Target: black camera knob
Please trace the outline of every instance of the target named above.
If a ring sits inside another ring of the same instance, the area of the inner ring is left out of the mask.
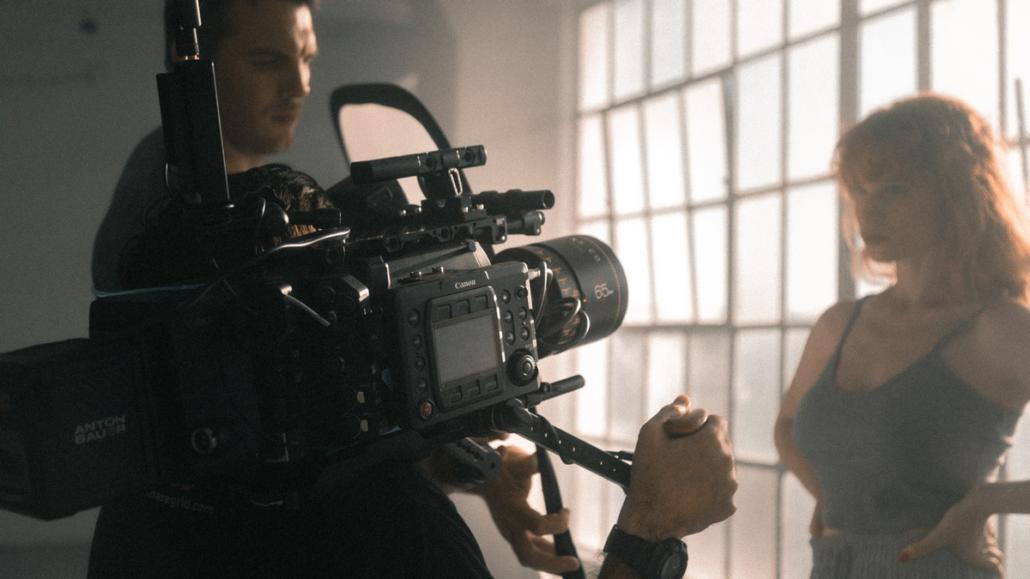
[[[537,375],[537,362],[535,358],[531,353],[524,352],[517,352],[511,359],[509,363],[508,372],[510,379],[518,386],[524,386],[530,383]]]

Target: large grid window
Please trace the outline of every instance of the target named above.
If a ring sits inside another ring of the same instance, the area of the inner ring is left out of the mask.
[[[847,248],[839,241],[840,206],[828,165],[839,130],[875,108],[917,90],[934,89],[966,99],[1002,129],[1009,144],[1014,189],[1024,195],[1026,129],[1020,129],[1015,80],[1030,78],[1029,0],[584,0],[578,13],[577,174],[576,229],[613,245],[630,279],[629,309],[624,325],[612,339],[575,350],[572,355],[588,386],[572,400],[575,431],[601,447],[632,447],[640,423],[677,393],[686,392],[711,411],[728,416],[738,461],[738,512],[732,519],[691,538],[690,577],[763,579],[805,577],[809,569],[808,525],[813,503],[799,483],[778,464],[772,436],[775,417],[810,327],[819,313],[839,298],[872,291],[849,277]],[[587,472],[569,471],[573,527],[583,552],[597,552],[621,503],[621,491]],[[1012,576],[1030,575],[1030,520],[1009,516],[1000,521]],[[1030,479],[1030,428],[1023,428],[1005,475]]]

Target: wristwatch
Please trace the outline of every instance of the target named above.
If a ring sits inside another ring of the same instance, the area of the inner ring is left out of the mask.
[[[688,557],[686,545],[683,541],[673,538],[668,538],[658,542],[652,542],[627,532],[614,525],[603,548],[604,552],[616,556],[638,573],[645,579],[682,579],[687,567]]]

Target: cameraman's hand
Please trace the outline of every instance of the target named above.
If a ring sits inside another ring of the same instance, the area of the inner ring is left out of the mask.
[[[569,524],[569,510],[564,508],[560,513],[541,514],[529,505],[528,498],[532,483],[532,478],[538,471],[537,457],[515,446],[502,446],[497,449],[501,454],[502,460],[500,472],[495,480],[471,491],[484,497],[494,521],[503,537],[508,541],[521,564],[534,569],[556,574],[576,570],[580,565],[579,560],[571,556],[560,556],[556,554],[554,544],[543,536],[566,532]]]
[[[664,407],[641,428],[637,442],[631,474],[631,484],[618,519],[618,526],[632,534],[654,541],[672,537],[679,538],[702,531],[710,525],[726,519],[736,511],[732,496],[737,488],[732,450],[728,437],[725,420],[721,416],[709,415],[702,409],[691,410],[688,396],[681,395],[669,405]]]

